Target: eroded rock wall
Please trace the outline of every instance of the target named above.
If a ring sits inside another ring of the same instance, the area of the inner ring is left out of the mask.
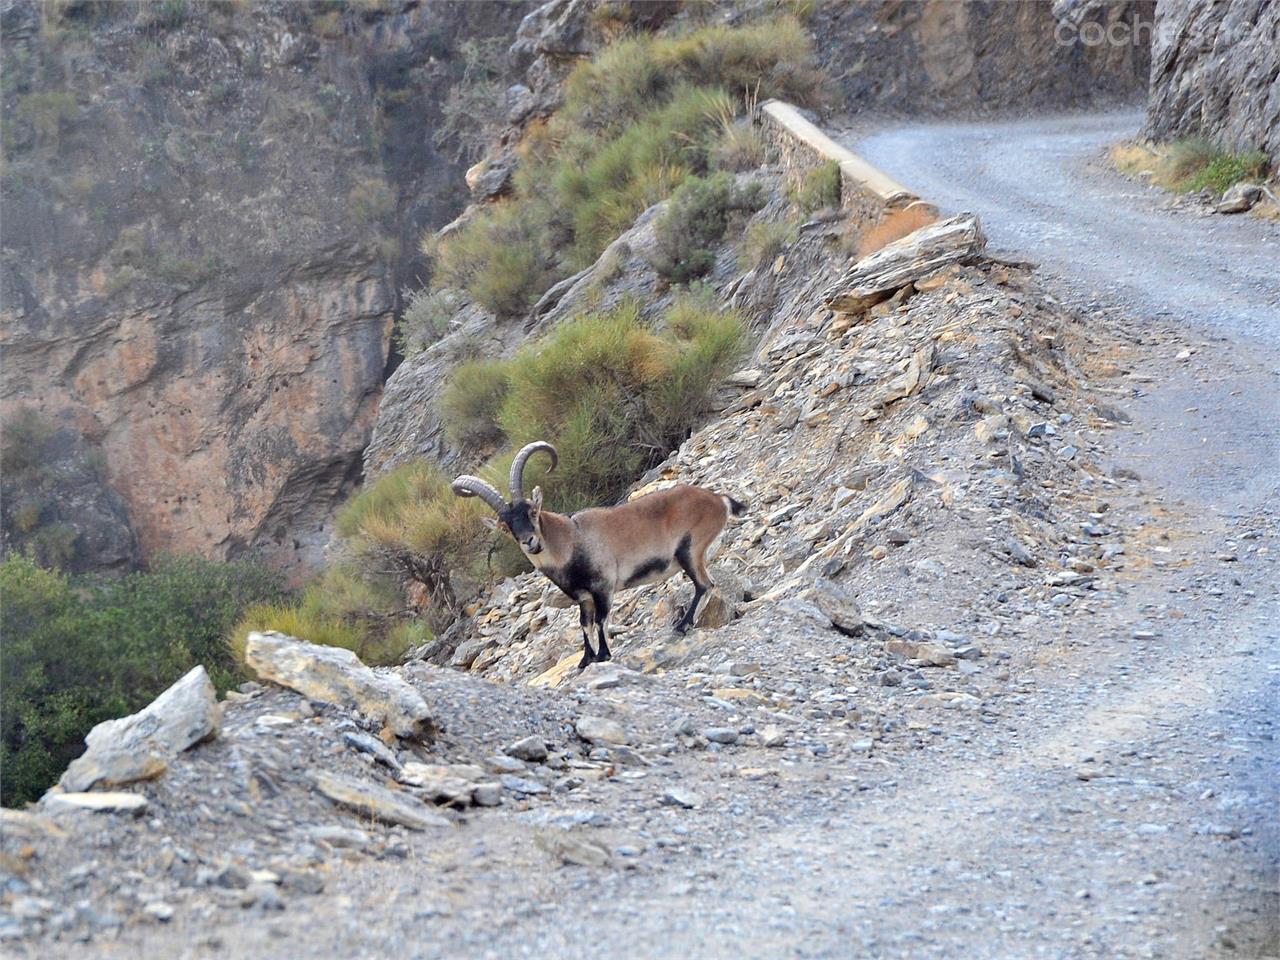
[[[1270,0],[1161,0],[1156,13],[1146,136],[1165,141],[1188,136],[1204,136],[1233,151],[1264,150],[1275,161],[1280,159],[1280,3]]]
[[[331,512],[360,474],[362,453],[375,418],[401,286],[423,270],[415,247],[422,228],[446,222],[462,206],[464,160],[433,137],[466,40],[512,35],[524,10],[520,4],[400,2],[374,4],[6,4],[0,15],[5,52],[4,247],[0,265],[5,376],[0,397],[6,417],[24,406],[79,432],[90,447],[101,448],[107,480],[124,499],[144,557],[163,551],[229,557],[251,549],[302,570],[318,564]]]

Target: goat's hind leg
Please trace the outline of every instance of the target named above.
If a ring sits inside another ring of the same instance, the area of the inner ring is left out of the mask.
[[[593,603],[595,611],[595,624],[597,631],[597,651],[594,659],[597,663],[611,660],[611,653],[608,646],[607,639],[608,618],[611,612],[611,599],[599,593],[593,593]]]
[[[687,609],[681,618],[675,623],[675,631],[680,634],[686,633],[695,620],[702,600],[709,589],[713,585],[706,571],[704,562],[695,562],[691,551],[689,538],[687,534],[677,549],[675,556],[677,561],[694,586],[693,596]]]
[[[596,610],[594,602],[589,598],[585,598],[579,602],[580,616],[580,624],[582,629],[584,650],[582,658],[579,662],[578,669],[582,670],[597,658],[591,646],[590,637],[596,618]]]

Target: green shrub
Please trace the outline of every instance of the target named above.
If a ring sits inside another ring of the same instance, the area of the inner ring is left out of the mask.
[[[760,147],[749,133],[723,131],[750,101],[773,96],[811,104],[819,94],[820,80],[806,35],[794,18],[783,16],[741,27],[712,26],[682,33],[631,36],[609,45],[591,60],[580,63],[566,80],[564,105],[550,121],[530,124],[521,148],[522,161],[514,180],[514,198],[478,216],[430,251],[437,261],[437,285],[466,289],[477,301],[500,314],[519,314],[554,281],[591,264],[611,241],[647,207],[667,197],[690,176],[705,173],[718,146],[725,163],[749,163]],[[558,260],[549,253],[554,249],[568,252]]]
[[[221,691],[241,679],[224,637],[246,606],[282,596],[278,577],[251,563],[223,564],[190,558],[159,561],[151,571],[102,582],[76,582],[61,574],[44,571],[27,557],[13,555],[0,564],[0,602],[3,606],[4,682],[0,689],[0,801],[9,806],[36,799],[83,749],[83,738],[94,724],[140,709],[197,663],[203,663]]]
[[[502,439],[501,431],[496,427],[497,417],[508,389],[508,375],[507,364],[501,361],[478,359],[464,362],[453,371],[441,400],[441,411],[449,439],[455,444],[473,449],[490,447]]]
[[[366,225],[377,223],[393,212],[395,205],[395,192],[385,180],[377,177],[369,177],[358,180],[349,192],[348,201],[353,215],[358,223]]]
[[[769,158],[768,144],[760,130],[748,119],[730,121],[722,125],[721,135],[712,152],[712,163],[716,169],[731,171],[743,171],[757,168],[765,164]]]
[[[461,611],[455,584],[483,577],[490,546],[490,531],[483,521],[489,508],[478,500],[460,498],[451,493],[449,477],[425,461],[414,461],[388,472],[351,499],[337,515],[336,532],[357,562],[383,570],[392,569],[401,579],[425,586],[433,602],[438,624],[446,624]]]
[[[775,260],[785,247],[796,241],[796,228],[792,221],[783,221],[757,220],[748,225],[744,235],[739,265],[744,271],[753,269]]]
[[[1196,192],[1207,189],[1219,195],[1237,182],[1265,179],[1269,164],[1267,154],[1260,152],[1253,152],[1237,155],[1218,151],[1199,167],[1191,170],[1178,178],[1177,189],[1183,192]]]
[[[553,276],[552,247],[545,220],[534,205],[507,201],[492,204],[480,212],[471,223],[442,240],[435,247],[435,286],[467,290],[478,303],[499,316],[516,315],[526,310],[549,284]]]
[[[764,202],[760,187],[756,183],[744,188],[736,185],[733,177],[725,172],[705,178],[692,177],[678,189],[670,201],[668,209],[655,226],[656,250],[651,262],[660,275],[672,282],[687,282],[705,274],[715,265],[715,248],[723,237],[728,225],[730,215],[736,212],[758,210]]]
[[[16,108],[17,117],[29,124],[34,132],[37,143],[56,148],[59,143],[63,126],[79,116],[79,108],[74,95],[64,90],[46,90],[32,93],[22,98]]]
[[[790,200],[807,213],[822,208],[840,208],[842,185],[839,164],[834,160],[802,173],[798,182],[792,186],[789,195]]]
[[[395,330],[395,343],[402,356],[408,357],[413,356],[444,336],[452,319],[460,308],[459,298],[453,291],[443,289],[439,290],[419,290],[406,292],[404,310]]]
[[[389,665],[399,662],[410,645],[430,640],[430,631],[423,625],[404,626],[395,619],[404,612],[404,603],[397,585],[388,577],[362,572],[352,563],[344,562],[330,567],[306,589],[296,602],[257,605],[247,611],[231,632],[230,647],[237,662],[243,665],[245,646],[249,632],[273,630],[319,645],[339,647],[353,651],[366,665]]]
[[[707,397],[740,356],[745,344],[745,329],[736,313],[717,310],[706,297],[690,293],[677,299],[657,331],[646,330],[633,303],[601,315],[585,315],[562,325],[543,341],[523,347],[511,360],[496,362],[505,369],[507,388],[500,408],[490,426],[516,446],[533,439],[548,439],[558,447],[559,468],[542,483],[558,509],[571,510],[613,501],[644,471],[681,443],[703,415]],[[489,468],[495,475],[502,476],[502,458]]]

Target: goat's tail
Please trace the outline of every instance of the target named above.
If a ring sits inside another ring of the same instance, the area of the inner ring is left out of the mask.
[[[721,495],[721,498],[730,512],[735,517],[740,517],[747,511],[748,505],[739,501],[732,497],[727,495]]]

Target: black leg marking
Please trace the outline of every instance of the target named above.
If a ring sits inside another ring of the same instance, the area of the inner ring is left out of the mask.
[[[692,600],[684,614],[675,625],[676,632],[683,634],[689,629],[696,615],[699,603],[707,590],[707,586],[700,581],[692,561],[690,536],[686,534],[681,540],[674,555],[682,569],[694,585],[694,592]]]
[[[597,652],[595,658],[596,663],[611,660],[611,655],[607,641],[607,623],[611,608],[611,600],[602,593],[596,592],[592,594],[595,613],[595,625],[597,629]]]
[[[583,655],[578,665],[580,671],[595,660],[595,656],[590,643],[590,634],[594,619],[594,606],[589,607],[589,601],[584,600],[580,602],[580,624],[582,628],[584,648]]]

